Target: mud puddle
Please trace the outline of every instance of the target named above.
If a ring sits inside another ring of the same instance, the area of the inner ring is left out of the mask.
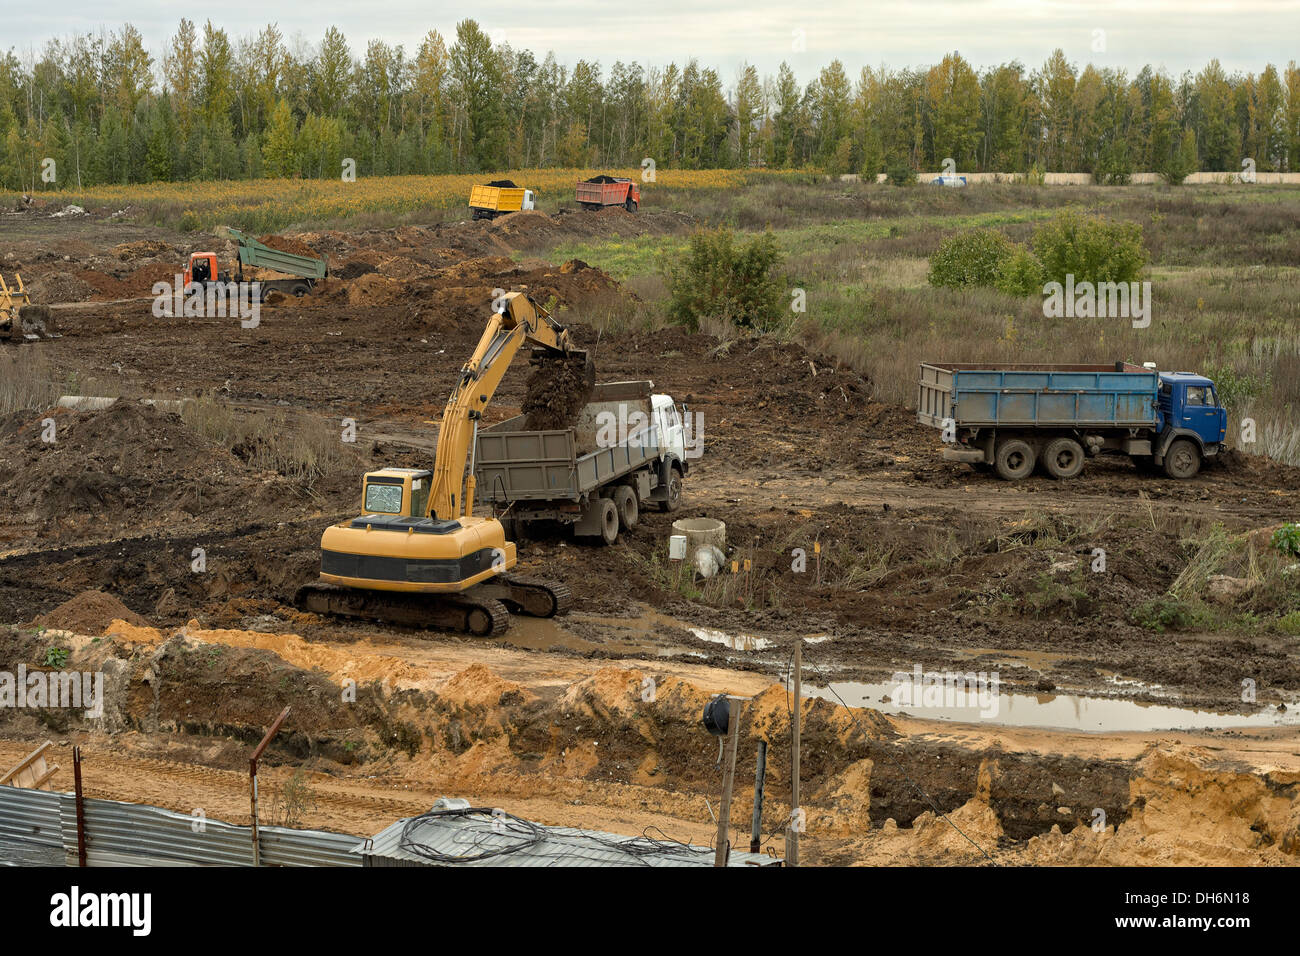
[[[911,682],[831,682],[824,687],[805,685],[806,694],[855,707],[873,708],[887,714],[956,722],[1100,733],[1261,728],[1281,726],[1300,726],[1300,707],[1292,706],[1284,712],[1270,706],[1250,714],[1234,714],[1137,701],[1068,694],[993,693],[991,687],[925,686]]]

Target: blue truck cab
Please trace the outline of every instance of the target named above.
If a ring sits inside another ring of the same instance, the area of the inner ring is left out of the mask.
[[[990,469],[1006,480],[1022,479],[1038,468],[1057,479],[1073,478],[1081,472],[1087,459],[1102,454],[1126,455],[1142,470],[1160,470],[1168,477],[1187,480],[1198,472],[1204,460],[1218,455],[1226,436],[1227,417],[1210,378],[1189,372],[1158,372],[1155,368],[1121,361],[1110,364],[921,364],[917,421],[941,430],[944,460],[967,463],[979,470]]]
[[[1189,372],[1161,372],[1159,378],[1158,405],[1162,428],[1194,433],[1203,446],[1217,446],[1226,438],[1227,412],[1218,402],[1214,384],[1209,378]]]

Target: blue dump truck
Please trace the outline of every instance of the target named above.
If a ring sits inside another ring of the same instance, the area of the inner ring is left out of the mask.
[[[992,470],[1007,481],[1025,478],[1038,466],[1049,476],[1062,479],[1078,476],[1088,458],[1103,453],[1127,454],[1138,467],[1181,479],[1194,477],[1204,460],[1219,453],[1226,434],[1226,411],[1219,405],[1212,380],[1190,372],[1158,372],[1153,368],[1119,362],[1107,365],[921,364],[917,421],[941,430],[945,460],[968,463],[978,470]]]

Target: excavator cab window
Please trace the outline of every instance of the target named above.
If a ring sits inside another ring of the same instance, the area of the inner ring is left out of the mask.
[[[426,477],[412,479],[412,494],[410,515],[418,517],[423,516],[427,509],[431,483],[430,479]]]
[[[367,482],[363,511],[368,514],[401,514],[403,501],[403,485],[372,482]]]
[[[197,284],[205,282],[212,278],[208,261],[205,257],[194,260],[192,268],[192,281]]]

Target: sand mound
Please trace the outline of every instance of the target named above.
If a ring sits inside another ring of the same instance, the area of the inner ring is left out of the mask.
[[[114,622],[121,622],[133,627],[147,627],[149,621],[127,608],[118,598],[99,590],[88,590],[70,599],[51,611],[34,619],[31,625],[38,627],[65,629],[80,634],[99,636]]]
[[[482,664],[477,663],[457,673],[435,688],[438,697],[451,704],[475,707],[497,707],[509,703],[519,703],[534,696],[521,684],[499,677]]]

